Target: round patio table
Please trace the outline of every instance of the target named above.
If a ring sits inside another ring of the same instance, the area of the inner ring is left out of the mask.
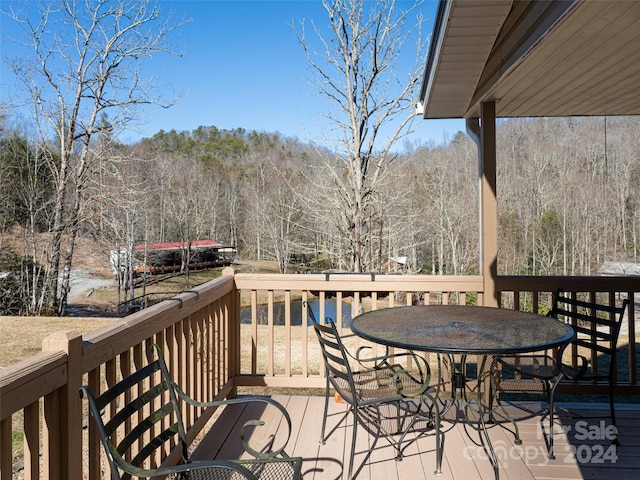
[[[573,329],[568,325],[556,319],[531,313],[499,308],[455,305],[427,305],[387,308],[367,312],[354,318],[351,324],[352,331],[361,337],[380,344],[412,350],[440,353],[478,355],[509,355],[537,351],[560,346],[570,341],[573,336]]]
[[[440,355],[460,355],[462,368],[452,377],[452,383],[463,390],[463,398],[466,402],[464,387],[466,382],[464,378],[466,355],[478,355],[484,357],[478,372],[478,380],[483,376],[482,371],[487,356],[511,355],[555,348],[566,344],[573,338],[574,332],[570,326],[556,319],[531,313],[499,308],[455,305],[426,305],[386,308],[363,313],[352,320],[351,329],[356,335],[378,344],[410,350],[437,353],[440,366]],[[486,445],[495,474],[495,479],[499,479],[498,462],[485,426],[482,402],[478,397],[479,422],[486,439]],[[436,474],[441,475],[442,446],[437,439]],[[520,441],[516,430],[516,444]],[[465,404],[465,419],[468,419]],[[452,403],[456,397],[452,395]]]

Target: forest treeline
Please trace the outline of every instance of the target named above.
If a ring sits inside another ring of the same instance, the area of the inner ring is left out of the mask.
[[[107,264],[109,251],[144,242],[185,241],[208,238],[236,245],[241,259],[275,259],[284,273],[294,262],[312,270],[349,270],[349,219],[336,184],[348,178],[335,153],[279,134],[202,126],[192,131],[163,131],[129,146],[110,138],[107,128],[93,147],[93,160],[81,193],[84,198],[79,234],[93,238],[102,246]],[[497,127],[499,229],[498,274],[592,275],[604,261],[637,262],[640,243],[640,121],[639,117],[514,119],[501,122]],[[364,271],[385,271],[400,264],[405,272],[431,274],[478,274],[478,209],[477,148],[468,136],[459,131],[448,144],[416,147],[396,155],[383,172],[366,205],[362,251]],[[0,230],[5,239],[20,227],[22,249],[9,252],[3,241],[0,271],[11,271],[31,285],[32,296],[42,275],[37,271],[47,253],[37,246],[41,236],[50,233],[55,165],[57,146],[32,144],[28,135],[3,125],[0,131]]]

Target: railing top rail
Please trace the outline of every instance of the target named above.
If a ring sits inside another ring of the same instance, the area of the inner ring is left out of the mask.
[[[555,292],[559,287],[568,292],[575,291],[581,292],[588,291],[604,292],[613,291],[627,292],[625,291],[640,291],[640,276],[514,276],[510,276],[502,275],[497,277],[496,284],[498,290],[511,291],[526,291]]]
[[[419,291],[423,290],[444,291],[458,291],[462,290],[477,291],[483,291],[484,287],[483,277],[479,275],[460,276],[448,275],[399,275],[379,273],[322,273],[300,274],[285,274],[281,275],[267,274],[237,273],[235,277],[236,286],[240,289],[258,289],[276,290],[281,289],[296,290],[367,291]]]
[[[83,337],[83,372],[88,372],[137,344],[175,323],[177,318],[185,318],[215,301],[233,290],[234,286],[232,275],[225,275],[176,296],[125,317],[121,322],[87,333]]]
[[[67,381],[67,356],[65,352],[56,351],[54,352],[41,352],[0,370],[0,399],[0,420],[4,420],[14,413],[64,385]]]

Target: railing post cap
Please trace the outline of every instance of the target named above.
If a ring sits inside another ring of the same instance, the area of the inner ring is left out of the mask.
[[[42,344],[42,351],[64,351],[69,353],[69,345],[76,342],[82,343],[82,335],[75,331],[69,330],[65,330],[52,333],[43,339]]]

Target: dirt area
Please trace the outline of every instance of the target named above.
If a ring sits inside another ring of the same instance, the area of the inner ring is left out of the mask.
[[[32,355],[41,350],[42,340],[52,333],[67,330],[79,333],[84,333],[119,320],[115,318],[101,318],[98,311],[91,314],[92,319],[86,316],[76,317],[20,317],[0,316],[0,332],[3,338],[0,353],[0,369]],[[96,288],[108,287],[114,283],[108,265],[108,258],[106,254],[100,251],[96,244],[90,240],[80,239],[77,243],[75,256],[77,260],[72,271],[72,286],[70,298],[72,303],[80,301],[84,303],[84,297]],[[14,231],[7,235],[3,236],[0,242],[0,246],[9,247],[18,252],[21,251],[22,234],[18,231]]]

